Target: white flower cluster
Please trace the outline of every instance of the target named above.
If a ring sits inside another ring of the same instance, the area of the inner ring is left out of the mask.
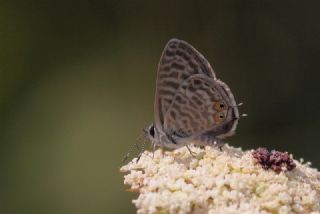
[[[218,148],[208,147],[202,148],[190,147],[193,152],[197,153],[197,157],[192,157],[186,147],[170,151],[155,150],[155,153],[145,151],[138,163],[134,160],[121,168],[120,171],[126,174],[124,178],[124,183],[131,186],[130,191],[135,191],[140,193],[137,199],[133,201],[139,214],[148,213],[224,213],[320,213],[320,173],[315,169],[310,167],[309,163],[305,164],[295,160],[296,168],[289,172],[283,172],[277,173],[271,170],[266,170],[256,163],[251,151],[244,151],[225,145],[222,152]]]

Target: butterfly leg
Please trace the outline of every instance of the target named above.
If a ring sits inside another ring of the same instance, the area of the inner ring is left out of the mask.
[[[214,144],[214,146],[217,146],[219,148],[220,152],[223,152],[224,143],[219,139],[215,139]]]
[[[193,152],[187,144],[186,147],[191,155],[192,157],[196,158],[197,153]]]
[[[153,158],[154,160],[154,155],[156,147],[156,143],[154,141],[152,144]]]
[[[210,134],[205,134],[207,135],[202,135],[195,138],[196,145],[197,145],[204,148],[206,146],[211,146],[217,148],[222,152],[223,151],[224,143],[222,140],[214,137]]]

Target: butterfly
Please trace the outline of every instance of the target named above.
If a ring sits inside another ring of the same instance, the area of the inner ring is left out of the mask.
[[[206,145],[215,145],[223,139],[234,134],[240,117],[237,104],[231,91],[227,84],[217,78],[209,62],[205,59],[203,55],[187,42],[177,39],[171,39],[166,45],[162,53],[158,67],[156,83],[156,88],[154,104],[154,122],[144,130],[146,137],[150,139],[154,146],[165,147],[165,148],[174,149],[191,144],[203,146]]]

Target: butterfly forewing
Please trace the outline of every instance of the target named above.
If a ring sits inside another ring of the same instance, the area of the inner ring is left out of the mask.
[[[189,44],[183,41],[176,39],[171,39],[164,48],[158,67],[157,80],[155,102],[154,113],[155,111],[155,124],[158,128],[162,128],[164,123],[164,116],[168,110],[180,85],[188,78],[193,75],[197,74],[201,74],[205,75],[208,79],[215,79],[215,75],[208,61],[194,48]]]

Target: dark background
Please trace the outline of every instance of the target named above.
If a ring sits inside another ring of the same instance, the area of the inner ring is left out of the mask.
[[[319,4],[299,1],[153,1],[69,1],[2,1],[0,7],[0,155],[1,159],[0,184],[0,213],[42,214],[61,213],[94,214],[135,212],[130,200],[137,195],[126,192],[120,172],[121,160],[143,128],[153,120],[153,101],[157,63],[165,43],[172,37],[183,39],[195,46],[211,63],[217,75],[230,86],[238,102],[245,102],[240,112],[250,114],[247,118],[241,120],[235,136],[227,140],[230,144],[248,149],[264,146],[294,153],[294,158],[311,161],[316,168],[320,166],[319,150],[320,100],[319,90],[320,25]]]

